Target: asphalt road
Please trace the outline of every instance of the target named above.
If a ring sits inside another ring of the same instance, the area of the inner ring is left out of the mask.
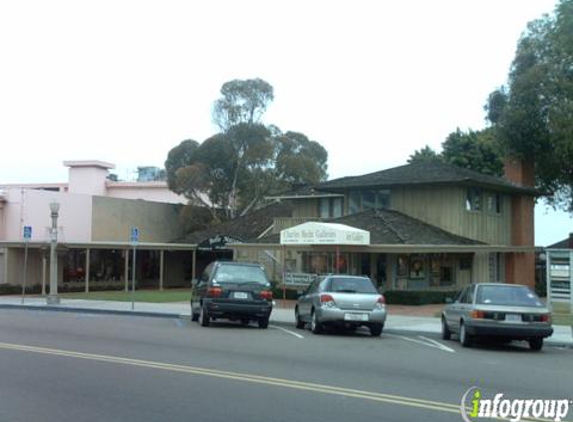
[[[479,386],[484,397],[502,393],[509,398],[573,398],[573,350],[545,346],[542,352],[531,352],[525,343],[502,345],[484,344],[465,350],[455,341],[444,342],[437,337],[395,332],[374,339],[365,332],[318,335],[284,326],[272,326],[265,330],[218,321],[206,329],[188,320],[11,310],[0,310],[0,421],[105,421],[301,421],[462,421],[459,409],[461,397],[470,387]],[[573,420],[573,405],[566,419]]]

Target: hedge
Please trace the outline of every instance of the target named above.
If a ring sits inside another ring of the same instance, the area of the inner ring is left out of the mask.
[[[384,291],[384,295],[386,299],[386,303],[391,305],[395,304],[406,305],[415,305],[438,304],[444,304],[447,298],[454,298],[457,294],[459,292],[454,290],[450,291],[414,291],[392,290]]]

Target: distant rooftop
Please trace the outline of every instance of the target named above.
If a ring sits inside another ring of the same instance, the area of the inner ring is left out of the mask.
[[[73,168],[80,167],[93,167],[105,169],[114,169],[115,165],[114,164],[96,160],[74,160],[70,161],[63,161],[64,166]]]

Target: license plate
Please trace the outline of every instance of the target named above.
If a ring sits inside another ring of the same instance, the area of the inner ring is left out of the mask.
[[[234,297],[236,299],[247,299],[248,297],[248,293],[244,292],[234,292],[233,298]]]
[[[518,314],[506,314],[505,321],[508,322],[522,322],[522,316]]]
[[[348,321],[368,321],[369,319],[368,314],[347,313],[346,313],[344,317],[345,320]]]

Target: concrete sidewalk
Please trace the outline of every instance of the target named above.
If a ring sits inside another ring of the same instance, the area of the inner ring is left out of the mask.
[[[93,313],[99,313],[132,316],[146,316],[172,318],[190,318],[190,303],[157,303],[135,302],[132,310],[132,302],[102,301],[72,299],[62,298],[59,305],[47,305],[45,297],[26,297],[23,304],[21,296],[0,296],[0,308],[7,309],[25,309],[49,311]],[[385,330],[432,334],[441,333],[440,318],[434,316],[439,306],[422,309],[424,307],[397,307],[389,306]],[[294,326],[295,322],[293,306],[295,302],[278,300],[271,314],[271,323]],[[547,343],[573,346],[572,327],[554,324],[554,334],[545,340]],[[413,313],[417,315],[405,315],[405,313]]]

